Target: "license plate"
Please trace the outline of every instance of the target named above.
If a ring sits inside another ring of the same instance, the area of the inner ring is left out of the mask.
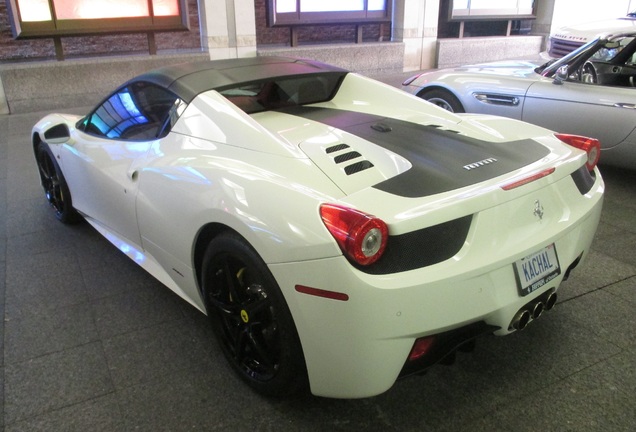
[[[519,295],[525,296],[542,287],[561,274],[555,245],[551,244],[543,249],[519,260],[514,263],[514,267],[518,285]]]

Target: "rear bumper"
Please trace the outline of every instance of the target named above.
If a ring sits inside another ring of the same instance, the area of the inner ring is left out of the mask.
[[[508,230],[503,222],[526,217],[514,214],[519,211],[515,206],[498,206],[476,214],[465,245],[455,256],[441,263],[424,268],[387,275],[371,275],[355,270],[344,257],[270,265],[290,307],[302,343],[312,391],[316,395],[346,398],[368,397],[387,391],[398,378],[421,370],[440,360],[459,345],[484,333],[507,334],[515,331],[511,324],[517,313],[529,303],[535,302],[558,288],[572,264],[580,262],[589,249],[600,218],[602,203],[603,183],[599,175],[592,190],[583,196],[575,189],[555,194],[549,191],[526,197],[529,204],[540,198],[548,207],[546,217],[527,226],[525,220],[517,221],[519,228]],[[514,262],[550,244],[555,244],[562,272],[547,284],[525,296],[520,296],[513,266]],[[429,358],[408,365],[407,360],[416,340],[425,336],[444,334],[443,343]],[[346,300],[335,300],[296,292],[296,284],[345,294]],[[553,195],[567,201],[559,204]],[[522,199],[515,204],[525,207]]]

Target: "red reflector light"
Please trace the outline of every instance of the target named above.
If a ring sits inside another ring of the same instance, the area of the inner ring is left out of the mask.
[[[567,134],[560,134],[558,133],[554,135],[564,143],[582,150],[586,152],[588,156],[588,159],[586,165],[589,171],[592,171],[596,166],[599,160],[601,152],[600,143],[598,139],[575,135]]]
[[[547,176],[551,174],[555,171],[554,167],[547,169],[535,174],[512,183],[502,186],[502,189],[508,191],[532,182],[539,179]]]
[[[361,265],[369,265],[377,261],[384,252],[388,236],[388,226],[380,219],[354,209],[342,206],[330,204],[323,204],[320,208],[320,212],[323,222],[340,247],[343,252],[348,258]]]
[[[343,301],[347,301],[349,298],[348,294],[337,292],[331,291],[299,285],[296,285],[295,288],[296,291],[301,293],[330,299]]]
[[[410,353],[408,359],[409,361],[413,361],[418,359],[422,357],[428,353],[434,342],[435,338],[436,337],[432,336],[421,338],[417,338]]]

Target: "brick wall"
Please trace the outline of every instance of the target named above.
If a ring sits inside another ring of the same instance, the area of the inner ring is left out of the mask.
[[[64,37],[61,39],[65,58],[84,57],[117,54],[142,53],[148,53],[148,42],[146,34],[134,34],[125,34],[73,37]],[[13,38],[7,10],[6,0],[0,0],[0,62],[5,61],[12,62],[24,60],[30,60],[51,59],[55,58],[55,48],[52,38],[30,39],[17,40]],[[164,32],[155,33],[156,46],[158,51],[195,50],[201,48],[200,39],[199,22],[197,0],[188,0],[190,31]]]
[[[146,34],[127,34],[66,37],[61,38],[65,58],[137,53],[148,53],[148,43]],[[9,21],[6,0],[0,0],[0,62],[13,62],[25,60],[55,59],[54,43],[52,38],[26,39],[17,40],[13,38]],[[190,27],[191,31],[169,32],[159,32],[154,35],[158,52],[201,49],[197,0],[188,0]],[[356,25],[344,24],[342,25],[316,25],[299,27],[299,44],[334,43],[351,43],[356,41]],[[254,0],[255,7],[257,44],[261,46],[276,45],[289,45],[290,37],[290,29],[286,27],[267,27],[267,0]],[[383,28],[378,24],[367,24],[362,26],[364,41],[377,41],[381,38],[386,41],[390,40],[391,32],[390,24],[386,24]]]

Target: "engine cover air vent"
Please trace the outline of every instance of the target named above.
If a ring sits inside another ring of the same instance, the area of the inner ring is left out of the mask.
[[[363,159],[361,154],[355,150],[351,150],[349,145],[342,143],[343,144],[334,145],[326,148],[325,153],[331,156],[335,164],[339,165],[344,164],[350,161],[356,161],[353,163],[344,165],[344,171],[347,176],[351,175],[365,170],[374,166],[370,161]]]
[[[328,154],[340,151],[349,148],[349,145],[342,143],[344,144],[340,144],[328,147],[327,149],[326,147],[326,153]]]

